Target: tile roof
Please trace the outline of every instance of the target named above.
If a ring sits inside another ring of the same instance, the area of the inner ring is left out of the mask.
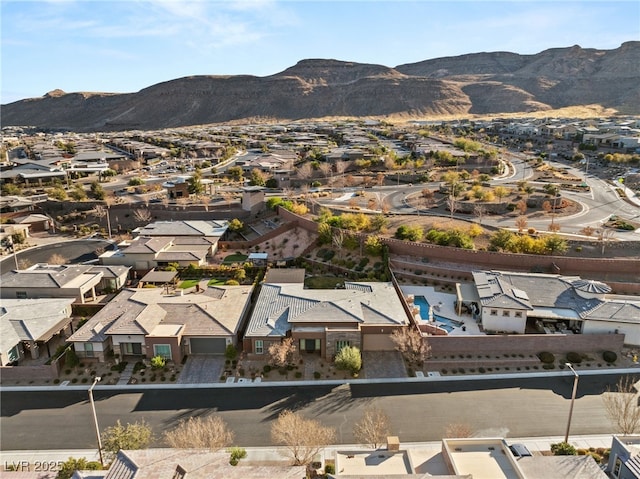
[[[264,284],[257,300],[245,336],[284,336],[292,324],[309,325],[323,323],[394,324],[406,324],[408,321],[400,300],[391,283],[365,283],[347,282],[344,289],[305,289],[302,283]]]
[[[558,312],[563,310],[575,313],[577,318],[593,320],[602,320],[632,322],[640,322],[640,300],[606,294],[611,289],[604,283],[588,281],[575,277],[546,274],[491,271],[475,271],[473,275],[480,299],[483,305],[507,308],[534,309],[539,312],[545,309]],[[523,291],[528,299],[522,306],[522,296]]]
[[[243,314],[251,295],[252,285],[236,286],[223,286],[209,287],[203,280],[200,293],[191,292],[184,294],[166,293],[165,288],[155,288],[125,289],[68,339],[73,342],[103,342],[111,334],[132,334],[149,335],[158,325],[167,324],[185,325],[184,334],[198,336],[214,336],[235,334],[238,330]]]
[[[211,220],[207,221],[201,220],[194,220],[192,221],[158,221],[137,229],[136,232],[141,236],[201,236],[218,237],[223,235],[226,231],[228,227],[228,221],[224,220]]]
[[[46,340],[50,339],[52,329],[56,332],[70,322],[70,306],[75,299],[69,298],[43,298],[41,299],[4,299],[0,301],[0,351],[5,353],[21,341],[36,340]]]
[[[91,272],[93,266],[89,265],[59,265],[37,264],[27,269],[19,270],[13,270],[3,275],[0,279],[3,288],[16,288],[20,287],[27,288],[76,288],[87,282],[102,276],[102,272]]]

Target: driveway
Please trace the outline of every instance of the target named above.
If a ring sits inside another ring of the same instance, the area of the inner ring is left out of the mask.
[[[408,377],[401,354],[396,351],[370,351],[368,352],[362,352],[364,378],[368,379],[381,378],[401,378]]]
[[[177,384],[202,384],[219,383],[222,374],[224,370],[225,362],[225,357],[221,355],[190,355],[187,360],[177,380]]]

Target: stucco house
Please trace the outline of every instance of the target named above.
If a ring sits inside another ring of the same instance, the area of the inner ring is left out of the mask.
[[[4,274],[0,279],[2,286],[0,290],[0,297],[21,299],[32,298],[72,298],[75,302],[83,304],[88,301],[95,301],[98,294],[105,292],[114,292],[125,286],[130,268],[123,266],[77,265],[51,265],[44,263],[39,263],[26,269],[14,270]]]
[[[270,345],[289,336],[293,337],[300,352],[320,354],[324,358],[331,359],[343,346],[357,346],[363,351],[393,350],[394,346],[389,335],[396,329],[405,327],[409,321],[399,296],[391,283],[345,282],[344,289],[304,289],[304,269],[269,270],[255,305],[244,338],[244,351],[251,355],[265,355]]]
[[[88,300],[95,300],[97,295],[96,288],[102,280],[103,272],[94,270],[94,265],[52,265],[41,263],[22,270],[13,270],[3,275],[0,279],[2,286],[0,290],[0,297],[17,299],[36,298],[71,298],[80,303],[84,303]]]
[[[618,479],[637,479],[640,475],[640,436],[636,435],[621,435],[619,436],[613,436],[611,449],[607,466],[605,471],[610,477]]]
[[[48,343],[55,336],[59,334],[67,334],[71,332],[71,320],[73,298],[45,298],[41,299],[1,299],[0,304],[0,365],[4,366],[18,362],[27,356],[37,360],[40,356],[43,348],[49,358],[52,353]]]
[[[165,288],[126,288],[69,338],[79,357],[105,361],[110,351],[122,357],[150,358],[157,355],[177,361],[190,354],[223,354],[229,344],[236,344],[238,332],[249,306],[252,286],[207,286],[206,279],[194,290],[187,292]]]
[[[474,271],[473,276],[478,300],[468,299],[473,303],[476,314],[486,332],[497,332],[524,333],[528,331],[543,333],[587,334],[592,333],[616,333],[625,334],[625,344],[640,345],[640,300],[636,297],[613,295],[609,286],[602,282],[582,279],[576,276],[492,271]]]
[[[206,265],[209,257],[217,246],[217,239],[197,236],[167,237],[160,236],[156,237],[139,236],[131,240],[126,240],[118,244],[118,249],[107,251],[100,255],[99,259],[102,265],[125,265],[137,271],[148,271],[154,268],[165,267],[171,263],[176,263],[183,267],[187,267],[191,264]]]

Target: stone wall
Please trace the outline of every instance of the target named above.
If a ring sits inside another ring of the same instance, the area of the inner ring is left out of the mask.
[[[638,271],[640,271],[640,260],[636,258],[581,258],[575,257],[520,254],[511,254],[446,247],[431,244],[403,241],[391,238],[382,238],[383,242],[389,246],[389,250],[392,255],[422,258],[430,262],[465,264],[473,267],[469,269],[488,269],[514,271],[557,273],[567,275],[578,275],[588,278],[595,278],[607,282],[611,281],[617,284],[616,293],[635,294],[640,293],[640,286],[638,282]],[[316,222],[280,208],[279,213],[284,221],[294,221],[301,227],[311,231],[317,232],[318,226]],[[637,284],[627,286],[628,282]]]
[[[624,334],[558,334],[542,335],[528,334],[526,335],[495,335],[473,336],[429,336],[425,338],[431,348],[432,357],[440,357],[446,355],[458,355],[462,353],[472,355],[488,355],[519,354],[528,355],[548,351],[556,354],[564,354],[569,352],[586,353],[596,353],[608,350],[620,353],[624,345]]]

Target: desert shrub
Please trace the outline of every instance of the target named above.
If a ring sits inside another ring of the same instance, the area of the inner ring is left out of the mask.
[[[317,371],[316,371],[313,373],[314,379],[320,379],[321,377],[321,373]]]
[[[555,357],[553,353],[547,352],[545,351],[538,354],[538,358],[539,358],[541,362],[548,364],[552,363],[555,361]]]
[[[567,353],[567,360],[569,363],[573,363],[578,364],[582,362],[582,356],[578,353],[574,352],[571,352]]]
[[[335,474],[335,466],[332,464],[326,464],[325,467],[325,473],[328,474]]]
[[[164,368],[166,363],[166,359],[159,355],[155,355],[157,356],[152,357],[150,362],[153,369],[160,369]]]
[[[577,451],[575,447],[565,442],[556,443],[551,445],[551,451],[554,455],[558,456],[563,455],[577,455]]]
[[[603,360],[607,362],[608,363],[614,363],[617,359],[617,355],[615,352],[611,351],[604,351],[602,354]]]

